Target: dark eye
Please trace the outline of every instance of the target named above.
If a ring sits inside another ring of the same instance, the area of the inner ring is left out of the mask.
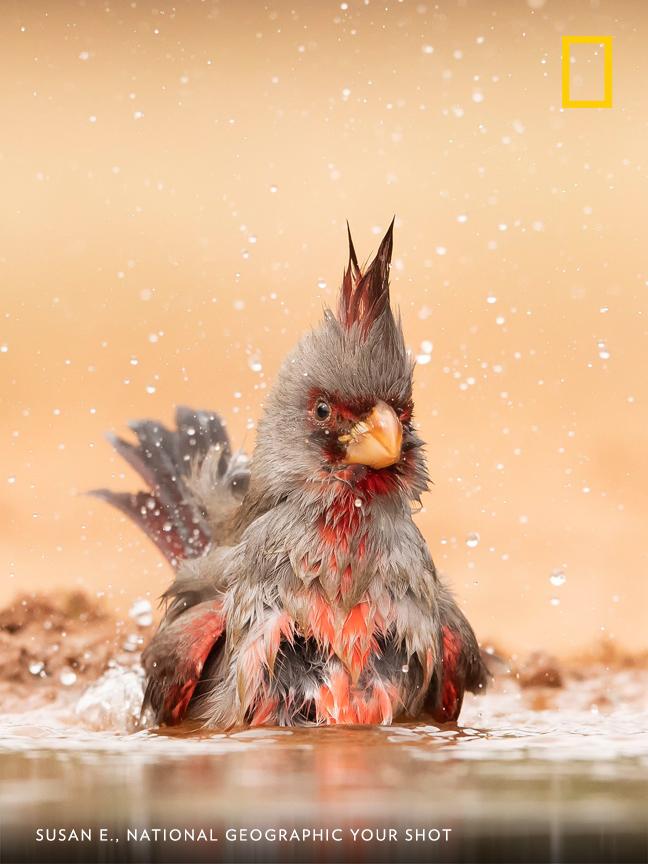
[[[331,413],[331,409],[328,403],[322,400],[320,400],[317,404],[315,409],[315,413],[318,419],[322,421],[326,420],[330,417]]]

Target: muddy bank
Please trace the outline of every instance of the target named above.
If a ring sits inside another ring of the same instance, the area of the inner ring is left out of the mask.
[[[50,703],[76,700],[83,689],[95,680],[114,662],[127,667],[137,663],[141,649],[152,627],[150,607],[135,609],[136,620],[120,621],[99,600],[79,591],[51,594],[22,594],[0,612],[0,712],[20,711]]]

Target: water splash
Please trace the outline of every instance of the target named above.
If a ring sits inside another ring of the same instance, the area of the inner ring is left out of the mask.
[[[112,729],[118,732],[133,732],[139,724],[140,716],[144,693],[144,671],[141,666],[127,668],[115,663],[95,682],[87,688],[77,702],[75,713],[85,726],[96,729]]]
[[[139,598],[134,601],[129,610],[129,616],[138,626],[143,628],[151,626],[153,622],[153,611],[150,601],[145,598]]]

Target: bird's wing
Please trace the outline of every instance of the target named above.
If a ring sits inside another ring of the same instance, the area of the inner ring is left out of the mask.
[[[485,689],[490,675],[485,663],[474,632],[449,591],[439,583],[441,591],[439,603],[439,611],[441,619],[441,637],[442,657],[425,706],[439,722],[455,721],[460,713],[465,691],[479,692]]]
[[[159,724],[174,725],[182,721],[202,674],[206,661],[224,637],[225,619],[221,602],[217,600],[209,600],[191,607],[177,617],[162,625],[143,654],[143,664],[147,674],[147,683],[142,710],[152,709]]]
[[[216,413],[179,406],[176,412],[176,430],[168,430],[160,422],[145,420],[132,422],[130,426],[137,438],[136,444],[115,436],[109,438],[115,449],[138,473],[146,483],[149,491],[133,493],[119,493],[105,489],[93,490],[92,494],[115,506],[135,522],[157,546],[173,566],[177,567],[182,560],[202,555],[206,549],[227,542],[227,526],[247,490],[250,475],[249,458],[243,453],[233,453],[224,423]]]

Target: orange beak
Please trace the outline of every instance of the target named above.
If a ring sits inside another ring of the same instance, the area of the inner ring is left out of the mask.
[[[340,436],[340,441],[347,444],[346,453],[343,461],[348,464],[359,464],[378,469],[390,466],[399,461],[401,457],[402,433],[402,426],[394,410],[386,402],[378,401],[366,418],[356,423],[349,435]]]

